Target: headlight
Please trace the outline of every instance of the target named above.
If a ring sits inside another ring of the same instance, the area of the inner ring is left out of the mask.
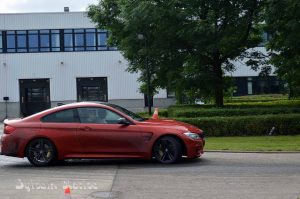
[[[187,132],[183,134],[185,134],[185,135],[194,140],[199,139],[200,139],[200,136],[198,134],[190,132]]]

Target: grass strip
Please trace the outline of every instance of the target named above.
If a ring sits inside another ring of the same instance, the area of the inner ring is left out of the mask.
[[[263,152],[264,151],[268,152],[272,151],[276,152],[281,151],[300,151],[300,135],[293,136],[261,136],[239,137],[210,137],[206,138],[206,143],[205,150],[212,150],[245,151],[259,151]]]

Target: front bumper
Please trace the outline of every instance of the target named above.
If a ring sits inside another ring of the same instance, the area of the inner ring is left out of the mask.
[[[187,154],[186,154],[188,158],[193,158],[200,157],[204,152],[205,141],[204,139],[194,140],[189,139],[189,140],[186,141],[186,144]]]

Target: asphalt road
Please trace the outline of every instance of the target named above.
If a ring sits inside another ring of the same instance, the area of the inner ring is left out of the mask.
[[[300,153],[275,154],[251,153],[206,153],[203,157],[199,159],[191,161],[186,160],[174,165],[162,165],[153,161],[131,160],[72,160],[60,165],[54,167],[38,168],[31,166],[26,159],[22,159],[0,156],[0,199],[62,199],[67,198],[64,194],[64,187],[68,184],[71,188],[71,199],[86,198],[151,199],[171,199],[175,198],[182,199],[188,198],[193,199],[197,198],[222,199],[300,199]],[[2,132],[2,127],[0,123],[0,135]]]
[[[248,153],[244,154],[240,153],[206,153],[202,158],[191,161],[186,161],[173,165],[162,165],[152,161],[122,160],[71,161],[55,167],[37,168],[30,165],[26,159],[20,159],[0,156],[0,199],[45,199],[50,198],[61,199],[65,198],[63,188],[66,184],[72,187],[71,193],[72,199],[83,198],[158,199],[172,198],[184,199],[207,198],[212,199],[216,198],[225,199],[229,198],[258,199],[295,199],[300,198],[300,154],[260,154]]]

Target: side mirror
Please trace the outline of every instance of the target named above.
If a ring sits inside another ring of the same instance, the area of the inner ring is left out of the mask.
[[[131,124],[132,123],[125,118],[121,118],[118,120],[118,124],[121,124],[126,125],[126,126]]]

